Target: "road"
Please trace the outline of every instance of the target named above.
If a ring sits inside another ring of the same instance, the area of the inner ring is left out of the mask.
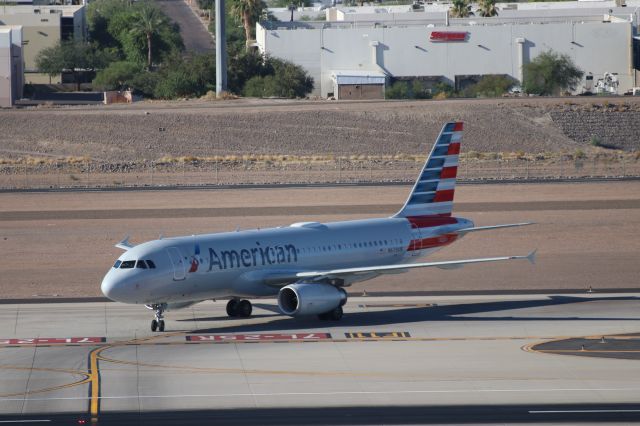
[[[175,22],[180,26],[180,32],[187,52],[202,53],[212,53],[215,47],[212,36],[205,27],[188,4],[183,0],[155,0],[162,10],[166,14]]]

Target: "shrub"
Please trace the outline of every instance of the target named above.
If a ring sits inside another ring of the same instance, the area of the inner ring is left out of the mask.
[[[510,77],[502,75],[484,75],[471,89],[471,93],[473,96],[488,97],[499,97],[508,92],[508,90],[515,84],[514,80]]]
[[[539,54],[533,61],[523,66],[524,78],[523,87],[524,91],[531,94],[544,95],[556,95],[567,89],[574,90],[577,85],[582,79],[583,73],[573,62],[569,56],[564,54],[559,54],[550,50]]]
[[[455,94],[454,88],[450,85],[444,82],[439,82],[433,87],[431,92],[434,98],[440,100],[449,98]]]
[[[405,81],[396,81],[385,90],[385,99],[409,99],[409,82]]]
[[[274,58],[268,58],[263,65],[263,69],[257,69],[258,73],[263,73],[266,75],[256,75],[248,79],[244,85],[242,92],[244,96],[253,97],[270,97],[293,98],[304,97],[313,90],[313,80],[301,67],[290,62]]]
[[[141,65],[136,63],[124,61],[121,61],[112,63],[106,68],[98,72],[93,82],[94,89],[105,90],[119,90],[131,87],[135,87],[134,81],[135,82],[139,74],[143,72]]]

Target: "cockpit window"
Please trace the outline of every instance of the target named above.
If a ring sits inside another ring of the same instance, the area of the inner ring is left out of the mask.
[[[120,266],[120,269],[129,269],[134,268],[136,261],[134,260],[131,260],[127,261],[123,261]]]
[[[115,264],[113,264],[115,265],[112,267],[117,269],[120,265],[122,262],[120,260],[116,260]]]
[[[147,269],[147,265],[144,260],[138,260],[136,266],[136,268],[145,269]]]
[[[151,260],[146,260],[146,262],[148,266],[150,269],[154,269],[156,268],[155,263]]]

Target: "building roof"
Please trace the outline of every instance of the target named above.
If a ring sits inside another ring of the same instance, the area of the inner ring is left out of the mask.
[[[331,72],[332,77],[338,85],[347,84],[384,84],[386,79],[386,75],[378,71],[358,70],[335,70]]]

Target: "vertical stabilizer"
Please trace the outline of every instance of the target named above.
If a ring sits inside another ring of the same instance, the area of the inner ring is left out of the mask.
[[[452,212],[453,201],[456,179],[460,146],[462,140],[463,122],[449,122],[444,125],[404,206],[394,217],[435,216],[450,216]]]

